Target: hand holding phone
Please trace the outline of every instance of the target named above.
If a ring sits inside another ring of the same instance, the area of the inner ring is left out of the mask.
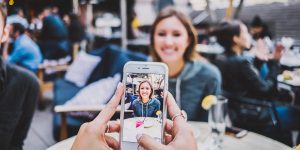
[[[125,89],[125,94],[122,100],[121,115],[121,130],[120,137],[121,149],[137,149],[138,147],[136,136],[142,134],[146,134],[150,136],[162,144],[164,140],[163,132],[164,134],[164,130],[166,115],[166,109],[165,104],[166,94],[168,86],[168,69],[166,65],[162,63],[150,62],[129,62],[125,64],[123,74],[123,81]],[[131,105],[126,111],[125,109],[125,105]]]
[[[119,122],[115,121],[109,121],[114,114],[118,105],[119,105],[121,99],[123,95],[124,89],[123,85],[120,82],[119,84],[116,91],[114,95],[106,106],[93,121],[86,123],[82,125],[81,126],[74,142],[72,146],[72,150],[97,150],[101,149],[102,150],[119,149],[119,142],[113,138],[104,134],[107,132],[119,132],[120,128],[120,126]]]
[[[151,137],[145,134],[142,135],[138,137],[138,142],[140,146],[148,150],[165,149],[176,149],[197,150],[197,143],[195,138],[191,127],[186,121],[184,117],[177,117],[172,121],[168,120],[166,121],[165,132],[167,133],[164,138],[164,144],[162,144],[156,141]],[[172,118],[181,112],[172,95],[168,92],[166,103],[170,117],[172,117]]]

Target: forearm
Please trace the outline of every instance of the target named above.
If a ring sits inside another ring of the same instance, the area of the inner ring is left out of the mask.
[[[5,42],[3,45],[3,49],[2,56],[4,60],[7,60],[8,58],[8,52],[9,42]]]

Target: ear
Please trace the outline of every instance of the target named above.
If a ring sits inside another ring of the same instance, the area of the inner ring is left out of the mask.
[[[233,35],[233,43],[236,44],[239,42],[239,37],[235,35],[234,37]]]
[[[5,42],[8,38],[9,36],[9,26],[6,25],[3,31],[1,39],[1,43]]]

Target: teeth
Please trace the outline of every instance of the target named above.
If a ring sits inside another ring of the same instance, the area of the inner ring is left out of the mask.
[[[176,51],[177,50],[171,49],[164,49],[163,52],[168,53],[172,53]]]

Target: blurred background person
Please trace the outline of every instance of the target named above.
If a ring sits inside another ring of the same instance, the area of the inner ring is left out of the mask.
[[[25,27],[23,28],[28,28],[29,26],[29,24],[26,18],[25,17],[24,12],[22,8],[16,6],[16,7],[13,8],[10,14],[7,18],[7,24],[18,23],[22,24]]]
[[[13,47],[11,55],[8,55],[8,52],[4,52],[3,57],[8,60],[6,61],[9,63],[16,64],[30,70],[34,72],[37,72],[39,66],[42,61],[42,55],[40,49],[36,43],[27,35],[25,27],[22,24],[18,23],[14,23],[10,25],[10,29],[9,33],[10,37],[13,41]]]
[[[49,8],[45,8],[41,13],[46,15],[40,16],[43,21],[43,25],[39,39],[39,44],[45,59],[50,59],[54,60],[58,59],[63,58],[70,54],[71,52],[70,44],[68,40],[68,30],[67,28],[60,17],[56,14],[52,13],[44,13],[49,11]]]
[[[76,43],[77,42],[81,42],[86,37],[85,34],[84,25],[80,22],[79,17],[79,16],[73,13],[68,13],[70,14],[66,14],[63,16],[63,20],[68,29],[68,36],[71,43],[72,44]]]
[[[234,20],[236,21],[225,21],[221,23],[216,27],[215,34],[217,38],[218,43],[225,48],[225,54],[220,56],[216,59],[215,63],[221,71],[223,80],[222,85],[223,89],[225,93],[233,94],[237,96],[249,97],[261,99],[271,98],[275,96],[276,90],[276,78],[278,74],[278,69],[273,69],[271,68],[266,79],[262,79],[262,78],[259,74],[259,72],[251,60],[249,60],[247,56],[243,55],[244,50],[248,48],[249,49],[251,45],[251,36],[246,26],[242,22]],[[277,54],[276,52],[268,58],[276,58]],[[275,61],[268,61],[271,63],[277,63],[276,59]],[[276,65],[272,66],[280,67]]]
[[[272,40],[272,36],[267,25],[267,24],[264,23],[260,17],[256,15],[253,19],[250,25],[250,32],[252,39],[252,47],[250,48],[250,52],[253,56],[251,57],[254,57],[253,62],[256,68],[257,68],[262,79],[266,79],[270,71],[270,69],[275,69],[273,65],[278,65],[280,64],[273,63],[272,65],[267,63],[270,61],[274,60],[278,60],[282,57],[284,47],[279,43],[278,42],[276,46]],[[275,50],[276,52],[277,56],[273,55],[269,55],[274,52]]]
[[[36,103],[39,95],[39,86],[38,81],[35,76],[31,72],[24,69],[15,65],[10,64],[6,64],[4,60],[0,56],[0,121],[0,144],[2,150],[21,150],[22,148],[29,129],[34,112]],[[1,43],[7,39],[9,34],[8,29],[5,29],[6,19],[6,15],[5,6],[2,2],[0,5],[0,39]]]

